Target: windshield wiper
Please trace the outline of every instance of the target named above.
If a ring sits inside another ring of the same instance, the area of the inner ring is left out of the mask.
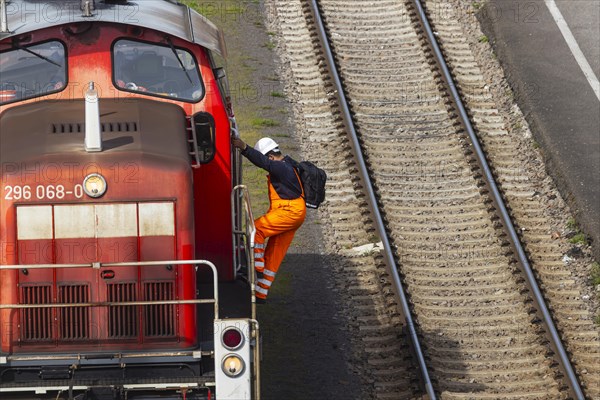
[[[193,84],[192,78],[191,78],[174,46],[170,38],[166,36],[166,40],[169,45],[171,50],[176,57],[183,71],[191,84]]]
[[[52,64],[60,68],[64,67],[60,64],[48,58],[25,47],[23,47],[16,43],[14,43],[14,47],[18,49],[26,52],[35,56]]]

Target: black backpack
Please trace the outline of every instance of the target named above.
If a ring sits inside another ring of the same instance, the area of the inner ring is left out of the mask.
[[[325,198],[325,185],[327,178],[326,172],[309,161],[303,161],[299,163],[294,161],[295,162],[294,166],[298,173],[304,192],[304,198],[306,206],[309,208],[317,209],[324,200]]]

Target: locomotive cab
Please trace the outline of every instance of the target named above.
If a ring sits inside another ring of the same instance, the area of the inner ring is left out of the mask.
[[[50,4],[32,0],[4,1],[0,39],[0,398],[5,399],[188,398],[251,399],[259,396],[257,333],[252,276],[243,284],[237,278],[242,267],[251,265],[253,225],[248,197],[240,183],[240,154],[230,146],[230,137],[237,134],[222,70],[217,68],[212,53],[225,54],[221,33],[213,24],[186,6],[163,0],[128,2],[73,0]]]

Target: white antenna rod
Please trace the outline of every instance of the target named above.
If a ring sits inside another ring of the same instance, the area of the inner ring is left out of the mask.
[[[9,33],[8,26],[8,21],[7,11],[6,0],[0,0],[0,33]]]
[[[85,17],[91,17],[93,16],[93,12],[95,9],[95,0],[81,0],[81,9],[83,13],[82,16]]]
[[[93,81],[89,83],[89,87],[85,94],[85,150],[88,152],[102,152],[102,134],[100,122],[99,103],[98,93],[94,86],[94,82]]]

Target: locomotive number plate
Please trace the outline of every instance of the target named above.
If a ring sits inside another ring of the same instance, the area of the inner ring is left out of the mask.
[[[48,200],[79,199],[83,198],[84,192],[83,187],[80,183],[70,188],[68,188],[63,185],[39,185],[35,186],[25,185],[21,186],[17,185],[10,185],[4,186],[4,200],[10,201],[33,200]]]

